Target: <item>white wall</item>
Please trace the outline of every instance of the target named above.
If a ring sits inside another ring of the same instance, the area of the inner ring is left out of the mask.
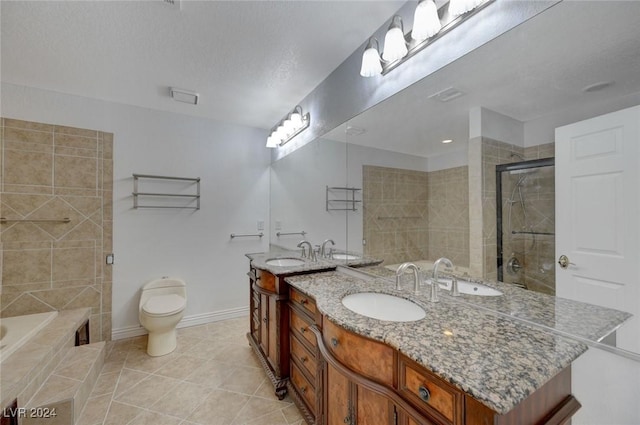
[[[264,146],[266,131],[167,112],[163,112],[2,83],[1,114],[5,117],[99,130],[114,133],[114,208],[113,331],[115,338],[140,333],[137,315],[139,288],[145,281],[167,275],[182,277],[187,281],[188,300],[184,323],[193,324],[246,313],[248,304],[247,259],[244,253],[263,251],[268,248],[268,238],[246,238],[230,240],[229,233],[254,233],[259,219],[269,223],[269,173],[270,153]],[[132,173],[193,177],[201,177],[201,210],[134,210],[132,198]]]

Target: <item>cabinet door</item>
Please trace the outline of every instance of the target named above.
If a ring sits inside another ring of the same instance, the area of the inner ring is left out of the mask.
[[[260,346],[264,353],[268,356],[269,346],[269,297],[264,294],[260,294],[260,318],[261,322],[260,327]]]
[[[388,398],[367,389],[361,386],[356,386],[357,425],[387,425],[395,423],[394,416],[394,409],[393,405]]]
[[[332,366],[327,363],[325,379],[325,393],[326,397],[325,408],[326,425],[355,425],[355,420],[350,399],[350,384],[349,380]]]
[[[268,296],[268,345],[268,351],[266,353],[271,364],[279,376],[281,373],[279,366],[279,360],[277,357],[279,336],[278,335],[278,318],[277,301],[275,296]]]

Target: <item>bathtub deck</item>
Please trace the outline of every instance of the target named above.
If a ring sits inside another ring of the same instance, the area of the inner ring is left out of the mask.
[[[74,347],[75,337],[75,332],[90,316],[90,308],[83,308],[74,310],[60,311],[56,317],[42,329],[30,340],[17,350],[8,358],[0,363],[0,390],[1,408],[9,405],[17,397],[20,406],[24,406],[36,393],[49,376],[68,354],[70,348]]]

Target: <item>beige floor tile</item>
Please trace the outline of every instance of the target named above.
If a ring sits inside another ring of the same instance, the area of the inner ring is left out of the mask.
[[[129,404],[143,408],[149,408],[165,395],[169,391],[176,386],[179,381],[173,379],[155,375],[151,375],[128,390],[123,392],[115,397],[115,400],[128,403]]]
[[[103,425],[123,425],[127,424],[139,415],[145,411],[138,407],[133,406],[115,401],[113,401],[110,406],[105,420]]]
[[[289,424],[284,417],[281,411],[277,411],[270,414],[245,422],[234,422],[234,424],[261,425],[289,425]]]
[[[201,403],[187,419],[187,421],[205,425],[230,425],[244,405],[246,404],[250,397],[246,395],[220,390],[213,390],[211,394]]]
[[[150,356],[146,353],[146,349],[139,349],[130,351],[125,362],[125,368],[137,370],[145,372],[152,373],[156,371],[169,362],[179,356],[179,354],[174,352],[164,356],[154,357]]]
[[[278,422],[269,422],[267,423],[287,424],[286,420],[281,411],[283,408],[288,407],[290,403],[269,400],[256,397],[251,397],[241,410],[238,413],[234,420],[233,425],[249,423],[258,418],[262,418],[277,412]]]
[[[182,328],[177,331],[180,336],[186,336],[198,338],[207,338],[209,332],[207,326],[208,325],[200,325],[184,328]]]
[[[230,377],[234,370],[235,369],[228,364],[217,360],[209,360],[197,369],[190,375],[186,379],[186,381],[206,386],[210,388],[217,388],[226,380]]]
[[[220,384],[219,388],[246,394],[249,395],[253,395],[263,382],[264,378],[263,372],[251,367],[236,367],[231,375]]]
[[[255,396],[265,398],[271,400],[277,400],[277,396],[275,394],[275,389],[273,385],[269,379],[266,376],[258,388],[252,395]]]
[[[291,405],[283,409],[282,412],[288,424],[294,424],[304,420],[298,408],[295,405],[291,404]]]
[[[106,394],[98,397],[90,398],[87,402],[84,409],[76,425],[91,425],[102,424],[105,418],[112,400],[111,394]]]
[[[214,358],[222,361],[233,362],[234,365],[240,364],[244,366],[248,366],[262,369],[261,366],[251,347],[247,344],[229,344],[224,349],[214,356]]]
[[[73,398],[73,396],[81,384],[81,382],[72,379],[51,375],[42,387],[30,402],[30,406],[41,406],[55,401],[69,398]]]
[[[192,374],[194,370],[203,365],[207,361],[204,359],[195,357],[188,355],[182,355],[170,361],[155,372],[158,375],[179,379],[183,379]]]
[[[200,385],[183,382],[170,391],[150,408],[150,410],[184,419],[190,415],[195,409],[199,405],[207,399],[212,389]]]
[[[122,369],[117,383],[115,392],[115,396],[117,396],[128,390],[139,383],[146,378],[150,376],[150,374],[142,372],[129,369]]]
[[[189,351],[197,344],[203,340],[203,338],[189,336],[187,335],[181,335],[179,332],[177,335],[177,344],[175,352],[178,353],[185,353]]]
[[[126,425],[179,425],[182,421],[182,419],[170,416],[160,414],[155,412],[145,411],[138,416],[132,421]]]
[[[206,359],[217,358],[219,354],[229,347],[227,343],[222,343],[219,341],[208,339],[201,339],[201,341],[196,344],[184,353],[199,358]]]
[[[120,377],[120,372],[113,372],[111,373],[103,373],[99,375],[97,380],[92,391],[91,396],[93,397],[106,394],[112,394],[117,386],[118,380]]]

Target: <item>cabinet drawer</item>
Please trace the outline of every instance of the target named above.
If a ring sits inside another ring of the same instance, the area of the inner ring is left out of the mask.
[[[276,277],[272,274],[264,270],[256,269],[256,274],[257,278],[256,285],[264,289],[276,293]]]
[[[303,399],[306,402],[307,406],[314,416],[316,413],[316,397],[315,390],[314,386],[310,383],[304,375],[298,368],[295,363],[291,362],[291,381],[294,387],[297,392]]]
[[[290,345],[291,355],[296,362],[300,365],[302,369],[306,372],[309,377],[315,379],[317,372],[317,361],[315,357],[298,339],[292,332],[290,335]]]
[[[400,366],[400,392],[422,410],[426,412],[432,412],[431,408],[439,413],[449,424],[460,424],[463,398],[463,394],[454,387],[438,378],[407,359],[401,357]]]
[[[317,312],[315,301],[311,298],[307,296],[293,288],[290,288],[290,299],[301,307],[305,312],[309,313],[311,317],[315,317],[316,310]]]
[[[329,348],[337,359],[341,361],[344,365],[357,372],[375,380],[381,383],[393,386],[394,357],[395,353],[392,348],[383,344],[352,333],[334,324],[325,318],[323,321],[323,337],[325,345]]]
[[[295,330],[300,335],[307,341],[315,347],[317,346],[316,338],[314,334],[308,329],[311,324],[305,317],[301,315],[292,307],[290,310],[290,323],[291,329]]]

